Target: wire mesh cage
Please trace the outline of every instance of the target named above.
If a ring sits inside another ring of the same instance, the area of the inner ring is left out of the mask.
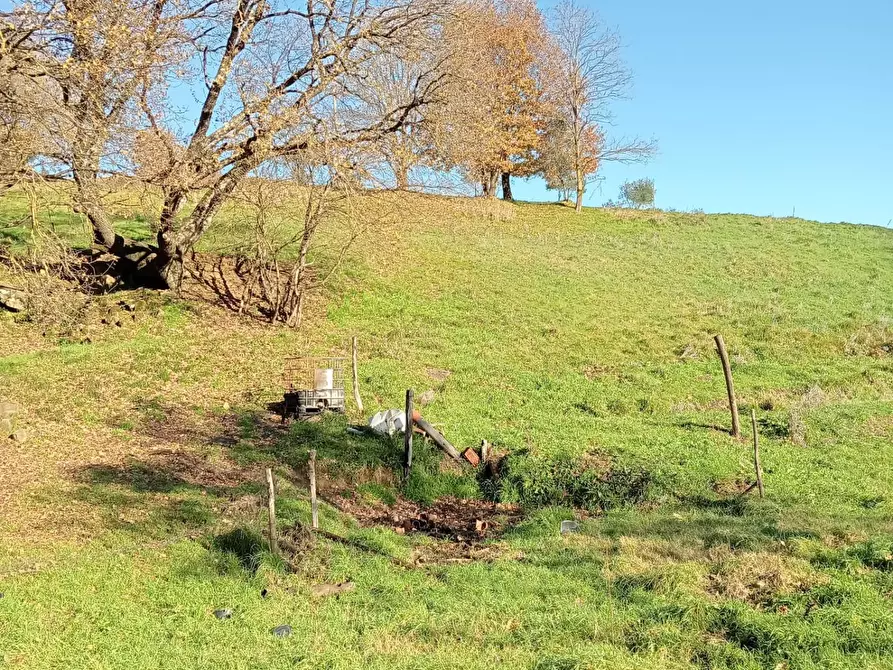
[[[290,415],[299,416],[318,413],[327,410],[343,412],[345,407],[344,371],[346,359],[341,357],[292,357],[285,360],[284,375],[285,393],[283,413],[286,417]]]

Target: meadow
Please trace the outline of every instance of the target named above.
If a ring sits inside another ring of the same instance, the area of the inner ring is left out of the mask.
[[[225,309],[204,293],[115,292],[85,301],[63,332],[51,318],[0,313],[0,398],[20,404],[28,440],[0,444],[0,657],[9,668],[623,668],[893,668],[893,232],[880,228],[728,214],[588,209],[581,216],[559,204],[483,205],[399,194],[401,215],[358,238],[330,283],[314,296],[304,328],[294,331]],[[325,501],[320,526],[352,543],[296,536],[297,552],[283,559],[264,550],[263,469],[272,466],[279,482],[279,526],[284,535],[311,518],[304,472],[310,448],[320,453],[323,499],[349,494],[356,505],[412,500],[425,507],[445,495],[521,506],[524,519],[477,546],[474,560],[437,560],[448,541],[361,523]],[[343,354],[357,335],[365,411],[281,427],[267,409],[280,395],[285,356]],[[422,413],[462,449],[487,441],[508,458],[498,481],[444,466],[433,446],[416,439],[417,464],[408,482],[400,479],[402,443],[345,432],[380,408],[401,407],[406,388],[435,393]],[[731,437],[725,386],[711,338],[721,332],[730,351],[742,418],[758,415],[767,498],[741,492],[754,479],[748,419],[741,440]],[[21,254],[30,242],[26,200],[15,191],[0,200],[0,238]],[[64,240],[87,243],[79,217],[58,204],[40,213]],[[232,245],[240,220],[233,212],[203,244],[205,255]],[[119,229],[148,238],[148,219],[122,207]],[[349,580],[357,589],[334,597],[315,596],[313,586]],[[559,536],[563,519],[579,519],[580,533]],[[319,250],[318,267],[332,263],[334,243]],[[290,637],[275,638],[269,630],[284,623],[293,627]],[[234,610],[228,621],[212,616],[218,607]],[[17,279],[0,268],[0,285]]]

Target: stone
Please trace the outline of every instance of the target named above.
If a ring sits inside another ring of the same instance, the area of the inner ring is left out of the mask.
[[[435,398],[436,394],[433,389],[429,389],[420,395],[418,399],[419,406],[426,406],[433,402]]]
[[[0,287],[0,308],[15,312],[20,312],[26,310],[26,292],[8,287]]]
[[[18,429],[11,435],[11,439],[17,443],[21,444],[25,442],[30,438],[30,434],[26,431],[22,429]]]
[[[563,535],[570,533],[577,533],[580,529],[580,525],[578,521],[572,520],[562,520],[560,526],[560,534]]]
[[[217,619],[222,620],[230,619],[232,617],[233,613],[232,609],[226,608],[222,609],[218,609],[214,611],[214,615]]]
[[[271,633],[276,637],[282,638],[287,637],[291,635],[292,629],[289,625],[281,625],[271,629]]]

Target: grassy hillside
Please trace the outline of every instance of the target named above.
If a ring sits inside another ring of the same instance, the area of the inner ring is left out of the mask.
[[[8,667],[247,668],[615,668],[724,667],[734,668],[893,667],[893,233],[875,228],[729,215],[589,210],[580,216],[558,205],[520,205],[497,209],[406,196],[400,219],[360,239],[333,284],[315,299],[309,324],[297,333],[234,315],[189,291],[182,297],[122,292],[98,299],[80,311],[76,338],[40,321],[0,315],[0,397],[21,404],[28,441],[0,445],[0,657]],[[354,333],[361,342],[361,382],[368,411],[401,406],[405,388],[436,391],[424,414],[462,448],[487,440],[509,455],[502,481],[481,486],[473,474],[444,469],[427,446],[417,440],[418,468],[405,487],[398,481],[401,445],[345,433],[359,414],[281,429],[265,411],[278,394],[282,360],[286,355],[342,353]],[[482,560],[444,561],[445,542],[387,527],[364,527],[332,505],[322,505],[322,526],[366,548],[316,540],[288,566],[261,550],[263,466],[273,465],[281,482],[280,529],[310,520],[303,470],[311,447],[323,459],[323,496],[350,487],[358,505],[405,496],[427,504],[442,495],[493,496],[526,508],[522,523],[466,553]],[[752,478],[749,421],[741,442],[729,436],[724,382],[711,340],[720,331],[728,342],[743,417],[757,409],[768,499],[738,495]],[[25,204],[14,195],[0,203],[0,235],[25,244],[28,231],[11,227]],[[65,238],[84,241],[82,224],[61,209],[43,214]],[[349,579],[357,590],[337,597],[315,598],[310,587]],[[581,534],[559,537],[560,519],[581,518]],[[237,233],[225,220],[206,250]],[[130,234],[148,233],[140,218],[120,221]],[[275,639],[269,629],[287,622],[293,635]],[[212,617],[219,606],[236,612],[227,622]],[[400,564],[422,555],[431,560],[411,570]]]

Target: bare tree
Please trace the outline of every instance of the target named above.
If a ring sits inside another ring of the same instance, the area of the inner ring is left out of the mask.
[[[426,106],[442,79],[439,72],[419,72],[408,85],[408,95],[392,107],[361,118],[335,115],[336,108],[349,108],[356,97],[349,83],[360,78],[377,58],[402,54],[429,39],[441,4],[432,0],[310,0],[303,6],[272,0],[94,0],[43,0],[43,6],[21,5],[9,18],[16,30],[27,32],[27,57],[19,58],[17,69],[47,90],[54,102],[54,116],[62,126],[60,150],[47,157],[67,167],[77,186],[77,205],[90,221],[96,244],[118,256],[146,280],[161,287],[177,288],[182,280],[184,260],[210,226],[216,214],[245,178],[266,162],[302,154],[322,136],[346,147],[372,144],[404,127],[413,112]],[[144,144],[157,147],[154,165],[144,166],[144,174],[164,193],[154,246],[130,243],[116,235],[97,186],[103,173],[132,171],[128,150],[138,129],[144,134]],[[195,118],[180,117],[166,92],[171,80],[191,84],[200,91]],[[197,201],[188,213],[184,206],[192,195]]]
[[[447,57],[444,45],[431,41],[424,52],[414,53],[408,52],[399,57],[393,54],[388,54],[374,60],[362,78],[355,78],[348,83],[356,102],[340,114],[350,114],[356,123],[364,118],[366,123],[373,122],[375,118],[410,103],[416,82],[427,73],[441,72],[448,77]],[[383,135],[379,141],[371,146],[369,158],[381,162],[384,169],[377,172],[389,173],[393,184],[399,191],[418,185],[411,182],[413,171],[417,168],[431,168],[437,163],[436,146],[431,111],[416,106],[407,116],[401,127],[390,133]],[[427,107],[443,104],[442,96],[432,96]]]
[[[610,105],[614,101],[626,96],[631,82],[631,74],[621,59],[622,44],[617,33],[605,27],[595,12],[578,4],[573,0],[561,0],[551,14],[551,34],[559,53],[555,65],[553,95],[557,114],[563,118],[568,128],[567,138],[571,145],[572,168],[575,175],[576,210],[581,211],[587,184],[603,161],[636,162],[647,160],[657,149],[654,140],[628,139],[605,140],[601,129],[611,121]]]

